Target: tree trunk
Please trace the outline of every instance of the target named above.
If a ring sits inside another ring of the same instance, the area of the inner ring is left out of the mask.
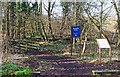
[[[0,66],[2,64],[2,60],[3,52],[2,54],[3,48],[2,50],[3,46],[2,48],[3,44],[2,46],[3,41],[2,34],[2,16],[3,18],[2,13],[2,2],[0,2]]]
[[[100,1],[101,6],[100,9],[101,7],[100,16],[100,34],[99,38],[103,39],[102,38],[102,33],[103,21],[103,1]]]
[[[50,12],[51,8],[51,2],[49,2],[48,5],[48,25],[50,34],[53,38],[53,34],[51,24],[51,10]]]
[[[23,38],[26,38],[26,24],[25,17],[25,13],[23,13],[22,21],[23,25]]]
[[[62,24],[60,29],[60,36],[63,36],[61,34],[62,34],[65,23],[67,15],[66,16],[66,12],[62,18]]]
[[[55,3],[54,1],[52,5],[51,2],[48,2],[48,25],[50,34],[52,37],[53,39],[54,37],[52,28],[51,21],[51,16]]]
[[[5,5],[3,9],[4,9],[4,17],[5,15],[3,22],[2,29],[2,33],[1,31],[2,35],[2,52],[3,56],[2,57],[2,61],[5,62],[10,59],[9,56],[10,56],[9,53],[10,53],[9,50],[9,45],[8,43],[10,32],[9,28],[10,30],[9,26],[9,6],[7,5],[10,5],[6,2],[4,3]],[[8,10],[5,10],[6,9]]]
[[[119,46],[120,44],[120,15],[119,11],[120,7],[119,4],[117,9],[117,5],[115,1],[116,0],[112,0],[116,13],[117,17],[117,24],[118,28],[117,26],[118,30],[118,37],[117,46]],[[120,4],[120,1],[119,2]]]

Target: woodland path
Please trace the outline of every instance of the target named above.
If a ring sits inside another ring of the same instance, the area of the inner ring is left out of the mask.
[[[106,64],[105,63],[101,64],[91,63],[83,62],[79,60],[74,59],[70,57],[60,56],[55,56],[50,54],[51,52],[52,51],[49,51],[45,52],[33,52],[35,53],[31,52],[28,54],[33,55],[40,60],[44,60],[47,61],[48,65],[51,65],[52,68],[46,71],[41,73],[41,75],[92,75],[92,70],[103,70],[107,69],[112,70],[110,69],[114,70],[112,69],[117,69],[119,68],[119,64],[118,62],[114,62]]]

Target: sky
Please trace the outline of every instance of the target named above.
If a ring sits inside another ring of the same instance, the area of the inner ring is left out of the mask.
[[[62,16],[62,8],[60,6],[60,0],[56,0],[56,2],[55,4],[59,6],[55,6],[55,9],[54,7],[53,11],[54,16]],[[104,0],[105,2],[105,4],[103,10],[104,10],[110,6],[112,5],[111,2],[111,0]],[[110,12],[109,11],[109,16],[115,17],[115,15],[116,17],[114,8],[113,6]],[[97,12],[99,15],[100,11],[101,10],[95,10],[93,8],[94,13],[95,11],[97,15]],[[46,6],[48,2],[48,0],[43,0],[43,2]],[[43,8],[43,12],[46,16],[47,14],[46,10],[44,10]],[[91,0],[96,2],[97,1],[99,5],[99,0]],[[108,12],[109,9],[108,8],[105,12],[105,13]],[[44,5],[43,4],[43,6],[44,6]],[[54,1],[55,1],[55,0],[54,0]]]
[[[66,1],[76,1],[74,0],[43,0],[43,3],[47,6],[48,1],[56,1],[55,5],[56,3],[56,5],[53,10],[53,13],[55,17],[58,16],[62,16],[62,8],[60,6],[60,1],[66,2],[64,1],[68,2]],[[111,5],[111,0],[102,0],[108,3],[104,5],[106,7],[102,9],[105,9]],[[109,15],[114,17],[115,15],[116,17],[115,12],[114,8],[112,8],[109,14]],[[17,0],[19,1],[24,1],[33,2],[34,4],[35,1],[39,2],[41,0]],[[77,1],[81,2],[79,1],[83,2],[81,1],[87,1],[92,2],[90,1],[95,1],[99,2],[99,0],[75,0]],[[43,14],[47,15],[47,13],[45,9],[43,9]],[[100,11],[98,9],[98,11],[94,9],[93,9],[95,13],[96,11],[96,15],[98,12],[98,15]],[[17,1],[15,0],[0,0],[1,1],[12,1],[10,2],[15,1]],[[107,9],[106,12],[108,11]],[[44,5],[43,6],[44,8]]]
[[[54,0],[52,1],[56,1],[55,4],[55,6],[53,10],[53,13],[55,17],[60,16],[62,16],[62,8],[60,6],[60,0]],[[43,7],[47,7],[48,4],[48,0],[43,0]],[[45,9],[41,10],[43,11],[43,14],[47,15],[47,13]],[[28,0],[28,2],[33,2],[34,4],[35,0]],[[41,3],[39,1],[41,0],[39,0],[36,2]],[[49,0],[49,1],[50,1],[51,0]]]

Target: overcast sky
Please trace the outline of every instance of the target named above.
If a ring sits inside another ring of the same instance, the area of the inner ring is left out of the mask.
[[[53,14],[56,16],[61,16],[62,14],[62,8],[58,5],[60,5],[60,1],[76,1],[74,0],[43,0],[43,3],[47,6],[48,1],[56,1],[56,3],[55,4],[59,6],[55,6],[53,10]],[[103,9],[105,9],[111,5],[111,1],[113,0],[102,0],[108,4],[105,4]],[[113,7],[109,13],[110,16],[116,16],[115,13],[115,11]],[[40,0],[16,0],[18,1],[24,1],[33,2],[34,4],[35,1],[39,2]],[[99,2],[99,0],[98,1],[94,0],[75,0],[78,1],[92,1]],[[15,0],[0,0],[1,1],[12,1],[10,2],[15,1],[17,1]],[[46,10],[44,8],[43,10],[43,14],[47,14]],[[98,11],[94,10],[95,13],[96,11],[96,14],[100,12],[98,9]],[[108,11],[107,9],[106,12]],[[43,4],[43,6],[44,6],[44,5]]]
[[[56,16],[61,16],[62,14],[62,8],[60,6],[60,0],[56,0],[56,2],[55,4],[58,6],[55,6],[53,10],[53,14]],[[104,10],[110,6],[112,5],[111,2],[111,0],[103,0],[105,3],[103,9]],[[115,15],[116,17],[114,8],[113,6],[110,12],[109,10],[109,16],[115,17]],[[48,0],[43,0],[43,2],[47,7]],[[101,10],[94,10],[93,8],[94,12],[96,12],[96,15],[98,13],[99,15],[100,11]],[[43,8],[43,13],[47,15],[47,13]],[[98,2],[99,5],[99,0],[91,0],[97,2]],[[108,12],[109,9],[108,8],[105,12],[105,13]],[[35,0],[33,0],[34,3]],[[44,6],[44,5],[43,4],[43,6]],[[32,0],[31,0],[31,1],[32,1]],[[55,1],[55,0],[54,0],[54,1]]]

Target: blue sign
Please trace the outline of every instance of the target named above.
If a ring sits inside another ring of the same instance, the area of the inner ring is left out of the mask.
[[[72,26],[71,29],[71,33],[73,38],[79,38],[80,36],[80,26]]]

